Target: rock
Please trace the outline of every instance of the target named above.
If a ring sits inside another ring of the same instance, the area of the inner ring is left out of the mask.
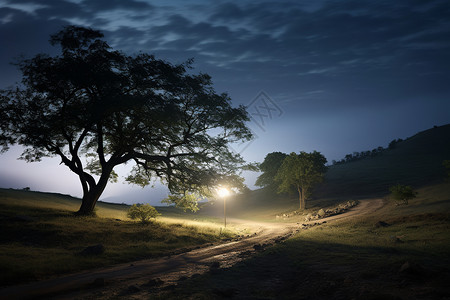
[[[256,244],[252,247],[257,251],[261,251],[264,250],[264,246],[260,244]]]
[[[87,247],[80,252],[80,255],[87,255],[85,256],[94,255],[99,255],[104,253],[105,249],[103,245],[101,244],[97,244],[99,245],[95,245]]]
[[[378,221],[375,225],[376,228],[385,227],[387,227],[391,225],[383,221]]]
[[[319,217],[322,218],[325,216],[325,211],[322,209],[320,209],[317,214],[318,214]]]

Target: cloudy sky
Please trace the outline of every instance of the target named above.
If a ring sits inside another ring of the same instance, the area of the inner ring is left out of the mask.
[[[267,153],[275,151],[292,152],[319,150],[330,160],[342,158],[345,154],[385,146],[394,138],[405,138],[433,126],[450,123],[450,1],[416,0],[377,1],[365,0],[230,1],[46,0],[0,0],[0,89],[12,86],[20,80],[20,74],[11,63],[20,56],[31,57],[40,52],[58,54],[57,49],[48,45],[49,36],[69,24],[88,26],[102,31],[110,45],[129,54],[147,52],[177,64],[194,57],[196,71],[209,73],[212,77],[217,91],[229,93],[235,105],[246,104],[253,119],[249,124],[257,138],[248,144],[234,146],[249,161],[262,161]],[[0,187],[20,188],[28,186],[35,190],[60,192],[80,196],[81,188],[75,176],[53,159],[30,165],[16,159],[21,149],[15,148],[0,157]],[[158,201],[164,193],[162,189],[143,189],[119,183],[108,187],[104,197],[118,202]],[[246,174],[247,182],[252,187],[256,174]]]

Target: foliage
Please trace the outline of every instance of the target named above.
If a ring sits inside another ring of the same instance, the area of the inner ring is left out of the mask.
[[[388,146],[388,149],[392,149],[391,150],[396,148],[397,144],[403,141],[403,139],[399,138],[400,139],[395,139],[390,142]]]
[[[411,186],[410,186],[398,184],[394,186],[391,186],[389,190],[391,192],[391,196],[397,203],[408,205],[409,200],[413,199],[417,196],[417,192],[415,192]]]
[[[306,209],[306,199],[311,195],[313,187],[318,183],[323,181],[324,174],[328,168],[325,165],[327,161],[325,157],[319,152],[315,151],[311,153],[302,152],[298,155],[293,152],[288,156],[284,160],[276,175],[275,180],[279,183],[278,192],[290,192],[292,187],[296,189],[299,195],[300,210]]]
[[[259,171],[264,172],[257,179],[255,184],[256,186],[274,188],[276,189],[277,185],[274,179],[283,161],[287,156],[287,154],[280,152],[273,152],[268,154],[267,154],[263,162],[259,166]]]
[[[381,146],[378,147],[371,150],[358,152],[354,152],[351,154],[346,154],[344,158],[338,161],[334,160],[332,162],[333,165],[336,165],[350,162],[359,160],[365,158],[371,157],[375,157],[382,153],[386,149]],[[403,141],[403,139],[399,138],[395,139],[390,142],[387,149],[391,150],[396,148],[399,143]]]
[[[80,180],[83,191],[83,200],[78,214],[87,215],[91,213],[109,181],[117,180],[114,167],[132,161],[135,167],[125,180],[145,187],[158,177],[175,196],[203,192],[225,182],[229,185],[244,182],[238,175],[244,163],[242,157],[229,149],[229,143],[248,140],[253,136],[245,123],[249,118],[244,106],[233,108],[228,94],[216,94],[209,75],[188,73],[192,62],[174,65],[148,54],[142,53],[132,56],[114,50],[104,41],[102,32],[77,26],[68,26],[51,37],[50,44],[61,46],[61,54],[56,56],[40,54],[30,59],[24,59],[17,64],[23,75],[22,84],[16,88],[0,91],[0,149],[5,152],[11,144],[19,144],[26,148],[20,157],[28,162],[39,161],[46,156],[57,156]]]
[[[178,207],[182,208],[185,212],[188,210],[195,212],[199,210],[198,205],[198,201],[201,197],[195,194],[189,193],[187,193],[183,195],[170,195],[166,198],[161,201],[163,203],[174,204]]]
[[[338,161],[334,160],[332,162],[333,165],[335,165],[356,161],[365,158],[378,156],[380,154],[386,149],[380,146],[371,150],[358,152],[353,152],[352,154],[348,154],[342,159]],[[397,140],[400,141],[400,140],[401,139]],[[391,148],[391,143],[390,146]]]
[[[151,220],[149,219],[155,218],[160,215],[154,207],[148,204],[134,204],[128,209],[127,214],[127,216],[133,220],[139,219],[143,224],[147,223]]]

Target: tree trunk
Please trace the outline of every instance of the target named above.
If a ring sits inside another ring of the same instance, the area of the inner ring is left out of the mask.
[[[299,205],[300,203],[299,209],[302,210],[305,208],[304,205],[303,191],[301,187],[298,186],[297,189],[298,189],[299,197]]]
[[[94,214],[94,210],[96,203],[100,196],[98,193],[95,193],[95,189],[90,191],[85,195],[84,195],[82,199],[82,203],[80,208],[77,212],[76,214],[81,216],[92,215]]]
[[[97,184],[91,186],[87,192],[85,191],[82,199],[82,203],[80,208],[76,214],[82,216],[93,215],[95,206],[98,200],[102,194],[108,182],[110,172],[107,174],[102,174]]]

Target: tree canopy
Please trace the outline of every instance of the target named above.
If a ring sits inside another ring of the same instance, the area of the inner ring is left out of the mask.
[[[21,158],[29,162],[36,161],[48,156],[59,156],[63,164],[78,176],[83,190],[83,200],[78,214],[91,214],[108,181],[118,179],[113,169],[118,165],[133,161],[134,166],[126,181],[143,186],[150,184],[156,177],[167,185],[174,198],[179,200],[188,195],[207,195],[210,190],[223,182],[243,186],[243,180],[238,175],[244,163],[241,157],[229,149],[229,143],[248,140],[253,136],[245,124],[249,118],[244,106],[232,107],[229,95],[214,92],[210,75],[189,73],[191,62],[175,65],[145,53],[130,56],[112,49],[103,39],[103,34],[97,30],[69,25],[51,37],[50,44],[61,47],[61,54],[56,56],[39,54],[30,59],[24,59],[17,63],[23,75],[22,84],[15,88],[0,91],[0,145],[5,152],[10,145],[18,144],[25,147]]]
[[[259,170],[263,172],[257,179],[255,184],[256,186],[267,187],[271,189],[277,189],[277,185],[278,185],[275,181],[275,177],[278,171],[284,160],[287,156],[287,154],[280,152],[273,152],[268,154],[267,154],[263,162],[259,164]]]
[[[325,165],[327,161],[325,157],[319,152],[315,151],[311,153],[302,152],[297,155],[294,151],[284,159],[275,177],[275,181],[279,183],[278,192],[290,192],[292,188],[296,189],[299,195],[299,209],[302,210],[306,208],[306,199],[311,196],[313,187],[318,183],[323,181],[324,174],[328,168]]]

